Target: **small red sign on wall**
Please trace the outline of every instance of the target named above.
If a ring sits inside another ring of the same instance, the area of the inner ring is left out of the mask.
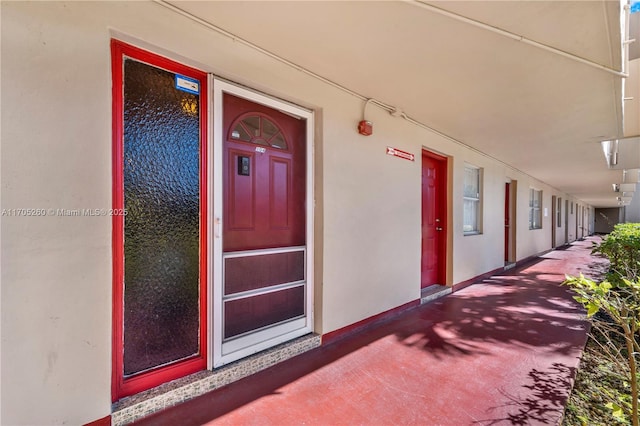
[[[407,152],[390,147],[387,147],[387,155],[390,155],[412,161],[415,161],[415,155]]]

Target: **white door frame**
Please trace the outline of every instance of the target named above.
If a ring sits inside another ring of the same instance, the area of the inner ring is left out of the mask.
[[[209,81],[212,92],[212,110],[209,128],[209,151],[208,156],[209,180],[208,213],[209,233],[208,237],[209,259],[209,300],[213,302],[208,304],[209,338],[209,352],[208,369],[215,368],[313,331],[314,261],[314,193],[313,189],[314,117],[313,112],[300,107],[233,84],[210,75]],[[222,311],[223,281],[223,149],[223,93],[228,93],[274,109],[306,121],[306,271],[305,317],[285,324],[275,332],[268,330],[259,331],[226,344],[223,351],[223,315]]]

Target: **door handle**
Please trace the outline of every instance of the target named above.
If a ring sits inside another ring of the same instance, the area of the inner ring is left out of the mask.
[[[438,231],[442,231],[444,229],[440,227],[436,227],[437,232]]]

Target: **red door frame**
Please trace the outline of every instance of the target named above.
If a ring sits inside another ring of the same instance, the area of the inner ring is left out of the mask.
[[[123,373],[123,354],[124,262],[124,216],[114,214],[112,218],[113,289],[112,332],[112,401],[131,395],[186,375],[205,369],[207,365],[207,178],[207,128],[208,94],[206,73],[186,66],[119,41],[111,39],[112,65],[112,134],[113,138],[112,153],[113,174],[112,203],[114,211],[124,210],[124,163],[123,152],[124,148],[123,103],[123,60],[125,56],[171,72],[198,79],[200,84],[200,234],[200,353],[188,359],[180,361],[125,379]]]
[[[447,246],[448,225],[447,214],[448,216],[447,197],[448,165],[448,158],[426,150],[422,150],[422,169],[424,173],[424,159],[427,158],[437,163],[436,180],[436,203],[435,207],[437,216],[440,220],[440,224],[441,231],[436,233],[438,236],[436,243],[438,256],[437,263],[437,273],[436,283],[446,285]],[[422,208],[424,212],[424,197],[422,197]],[[422,257],[426,256],[423,250]],[[423,288],[422,281],[421,277],[421,288]],[[424,233],[424,228],[421,232]]]

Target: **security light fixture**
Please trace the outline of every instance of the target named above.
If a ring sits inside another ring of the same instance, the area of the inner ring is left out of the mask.
[[[601,142],[602,148],[609,168],[610,168],[618,164],[618,148],[619,142],[616,138],[616,140],[609,140]]]

